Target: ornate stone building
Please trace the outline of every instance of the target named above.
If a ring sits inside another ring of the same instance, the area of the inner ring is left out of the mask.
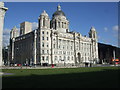
[[[79,33],[75,32],[71,32],[69,29],[69,22],[65,14],[61,9],[60,5],[58,5],[57,10],[52,16],[52,18],[50,21],[49,15],[44,10],[43,13],[39,16],[38,23],[38,28],[35,30],[30,29],[32,28],[31,23],[25,22],[21,24],[20,25],[20,35],[19,37],[17,32],[18,32],[17,28],[13,28],[11,32],[10,44],[11,50],[11,62],[15,63],[19,63],[23,64],[27,63],[28,64],[38,64],[42,65],[46,64],[67,65],[78,65],[84,63],[96,63],[98,60],[98,46],[97,35],[96,31],[94,27],[91,27],[90,31],[89,32],[89,37],[85,36],[83,36]]]
[[[6,12],[8,8],[4,7],[4,3],[2,2],[0,2],[0,66],[2,66],[2,41],[3,31],[4,21],[4,17]]]

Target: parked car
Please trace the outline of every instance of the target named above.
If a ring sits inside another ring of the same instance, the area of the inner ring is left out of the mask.
[[[116,61],[115,64],[120,64],[120,61]]]
[[[21,64],[17,64],[17,66],[21,66]]]

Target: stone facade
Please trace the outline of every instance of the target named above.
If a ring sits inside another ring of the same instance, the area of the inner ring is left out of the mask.
[[[23,63],[34,64],[38,64],[42,65],[47,64],[52,65],[50,64],[63,65],[78,65],[84,63],[96,63],[98,60],[98,48],[97,33],[94,27],[91,28],[89,32],[89,37],[85,36],[83,36],[79,33],[75,32],[70,32],[69,27],[69,22],[63,11],[61,9],[60,5],[58,5],[57,10],[53,15],[51,21],[48,14],[44,10],[43,13],[39,16],[38,23],[38,29],[26,33],[17,37],[12,38],[11,40],[14,44],[14,46],[13,48],[11,43],[10,45],[11,47],[11,52],[14,53],[14,60],[13,58],[14,63],[18,63],[25,64]],[[12,47],[14,50],[13,52]]]
[[[2,66],[2,37],[3,31],[4,21],[4,17],[6,12],[8,8],[4,7],[4,3],[2,2],[0,2],[0,66]]]
[[[20,35],[23,35],[32,31],[32,23],[28,22],[23,22],[22,24],[21,22],[20,29]]]

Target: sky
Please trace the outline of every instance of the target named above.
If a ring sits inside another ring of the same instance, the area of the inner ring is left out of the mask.
[[[36,29],[38,25],[38,18],[43,11],[44,10],[46,10],[50,18],[51,19],[52,19],[52,15],[57,9],[57,5],[60,4],[62,10],[65,14],[70,23],[69,28],[70,26],[70,31],[75,31],[81,33],[83,36],[86,35],[88,36],[88,33],[91,27],[94,26],[97,32],[98,36],[98,42],[108,44],[115,46],[118,46],[118,3],[116,2],[70,2],[43,2],[45,3],[39,2],[17,2],[5,2],[5,7],[9,8],[8,9],[5,16],[5,21],[3,35],[3,42],[4,46],[8,45],[10,36],[9,34],[11,29],[15,26],[19,29],[20,27],[20,23],[25,22],[23,21],[28,21],[32,23],[33,29]]]

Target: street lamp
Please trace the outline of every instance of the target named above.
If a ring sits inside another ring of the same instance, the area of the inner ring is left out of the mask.
[[[90,67],[92,67],[92,60],[88,60],[90,61]]]
[[[113,52],[114,64],[115,66],[115,50],[113,50]]]

